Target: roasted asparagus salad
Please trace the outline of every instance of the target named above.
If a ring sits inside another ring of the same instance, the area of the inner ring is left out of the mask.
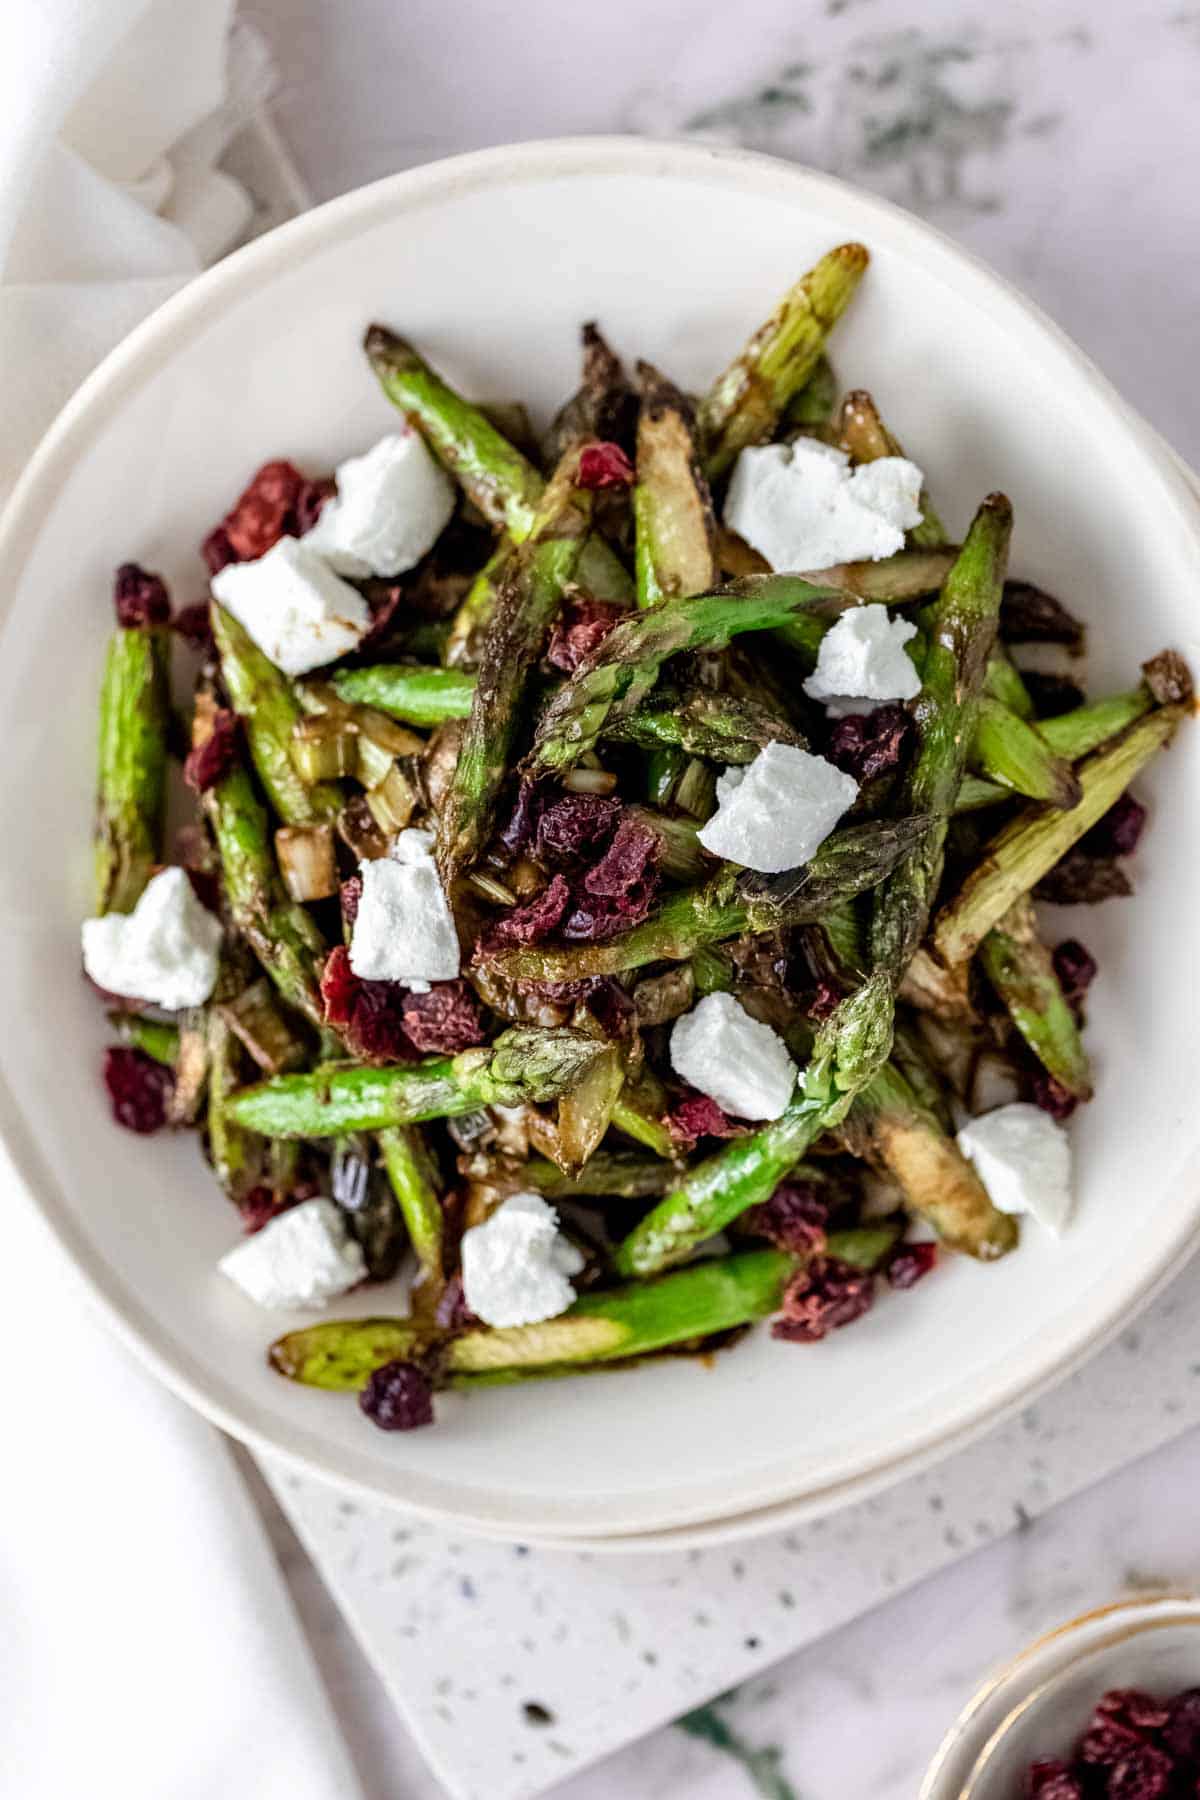
[[[988,1262],[1017,1250],[1020,1214],[1058,1233],[1071,1209],[1068,1114],[1093,1093],[1081,1011],[1097,965],[1079,941],[1054,942],[1034,902],[1097,902],[1123,893],[1145,811],[1127,789],[1192,708],[1187,666],[1164,650],[1121,692],[1088,699],[1075,680],[1085,627],[1057,598],[1007,573],[1012,507],[992,492],[958,536],[868,392],[839,393],[826,342],[868,268],[867,250],[845,243],[801,278],[706,393],[689,397],[646,362],[629,373],[595,325],[584,326],[581,385],[540,436],[519,403],[475,405],[390,328],[370,326],[363,349],[381,391],[380,440],[321,479],[268,462],[204,542],[210,594],[174,613],[162,580],[133,563],[116,572],[116,625],[102,679],[94,913],[83,925],[83,965],[112,1010],[104,1076],[116,1121],[137,1132],[192,1125],[231,1211],[222,1275],[262,1308],[315,1309],[365,1283],[387,1283],[374,1316],[285,1322],[269,1360],[285,1378],[355,1392],[366,1415],[387,1430],[429,1423],[434,1393],[716,1349],[767,1317],[777,1340],[810,1345],[931,1272],[943,1251]],[[165,847],[166,796],[177,756],[195,816]],[[187,723],[174,710],[172,650],[191,695]]]

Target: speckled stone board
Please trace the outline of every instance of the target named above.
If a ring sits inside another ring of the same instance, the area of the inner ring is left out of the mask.
[[[1081,1372],[995,1433],[925,1474],[819,1522],[740,1546],[651,1555],[571,1553],[471,1541],[348,1499],[326,1485],[266,1465],[266,1476],[432,1766],[455,1800],[525,1800],[651,1729],[742,1682],[972,1549],[1013,1531],[1065,1498],[1200,1422],[1200,1348],[1186,1321],[1200,1313],[1199,1260],[1132,1327]]]

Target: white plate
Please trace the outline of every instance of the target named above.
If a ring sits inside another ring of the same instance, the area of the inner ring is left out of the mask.
[[[180,603],[204,592],[196,544],[260,460],[285,454],[318,471],[386,431],[391,419],[357,350],[363,325],[378,316],[410,334],[449,375],[479,397],[523,397],[546,416],[574,382],[577,323],[595,316],[624,352],[658,360],[686,385],[702,386],[792,277],[834,241],[857,236],[871,247],[874,265],[836,346],[842,381],[869,387],[929,475],[940,508],[960,530],[983,492],[1005,487],[1018,511],[1014,566],[1074,603],[1093,624],[1090,674],[1097,688],[1127,684],[1140,659],[1170,642],[1200,661],[1193,597],[1200,560],[1200,516],[1179,472],[1138,430],[1092,365],[1003,283],[918,222],[835,181],[761,158],[691,145],[583,139],[485,152],[409,173],[340,199],[258,241],[194,283],[116,350],[66,410],[35,457],[0,530],[0,555],[12,596],[0,667],[7,778],[1,792],[0,963],[9,1027],[0,1048],[0,1124],[39,1208],[122,1330],[166,1380],[235,1434],[375,1496],[493,1535],[602,1538],[729,1521],[786,1503],[821,1511],[915,1469],[1058,1376],[1127,1318],[1182,1258],[1196,1225],[1195,853],[1188,825],[1200,806],[1200,737],[1188,733],[1143,786],[1156,811],[1134,904],[1101,908],[1081,922],[1103,970],[1090,1013],[1101,1099],[1076,1125],[1079,1219],[1061,1246],[1030,1229],[1019,1254],[987,1270],[961,1261],[816,1349],[779,1345],[762,1333],[708,1370],[688,1364],[443,1400],[437,1430],[388,1436],[369,1430],[351,1401],[291,1388],[266,1369],[262,1348],[278,1327],[213,1272],[234,1231],[190,1140],[140,1142],[112,1128],[95,1070],[106,1031],[78,970],[78,918],[87,909],[94,708],[112,566],[130,556],[165,572]],[[378,1290],[354,1306],[379,1311]]]

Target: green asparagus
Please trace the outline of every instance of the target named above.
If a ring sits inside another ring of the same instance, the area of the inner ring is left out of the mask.
[[[1064,995],[1050,953],[1040,937],[1032,900],[1022,895],[981,942],[979,955],[985,974],[1007,1008],[1018,1031],[1050,1075],[1075,1098],[1086,1101],[1092,1094],[1091,1070],[1075,1016]]]
[[[170,709],[168,681],[170,632],[163,626],[118,627],[110,640],[101,684],[97,797],[95,825],[95,913],[131,912],[161,857],[166,798],[167,743]]]
[[[239,621],[221,605],[211,605],[212,628],[220,657],[223,682],[232,707],[242,721],[251,758],[267,798],[286,825],[300,826],[334,818],[343,803],[339,788],[327,781],[305,784],[292,761],[293,730],[304,714],[287,678],[258,648]]]
[[[402,1124],[380,1130],[378,1143],[390,1185],[403,1217],[413,1249],[424,1278],[439,1284],[444,1277],[444,1216],[435,1178],[433,1161],[418,1132]]]
[[[409,725],[430,728],[452,719],[469,716],[476,680],[472,674],[454,669],[435,669],[414,665],[378,664],[363,668],[339,671],[332,677],[332,685],[341,698],[349,703],[369,706]]]

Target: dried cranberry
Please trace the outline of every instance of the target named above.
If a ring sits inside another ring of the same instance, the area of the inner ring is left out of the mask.
[[[886,1276],[889,1283],[894,1289],[905,1290],[913,1286],[936,1266],[938,1258],[937,1246],[932,1240],[912,1243],[901,1243],[892,1251],[886,1266]]]
[[[164,625],[170,618],[170,603],[166,587],[160,577],[143,569],[135,563],[126,563],[116,570],[114,581],[114,605],[118,624],[126,630]]]
[[[245,1232],[249,1235],[256,1233],[304,1198],[316,1197],[312,1192],[300,1191],[283,1193],[266,1185],[258,1185],[251,1189],[237,1204]]]
[[[624,815],[606,853],[583,878],[583,895],[576,895],[576,904],[563,925],[563,936],[570,941],[596,941],[605,939],[641,921],[647,914],[658,888],[660,844],[657,834],[639,818]]]
[[[820,980],[806,1008],[809,1017],[819,1022],[829,1018],[839,1005],[842,996],[839,990],[832,982]]]
[[[343,920],[352,926],[357,916],[363,888],[362,876],[355,875],[342,882],[340,889],[340,904]]]
[[[217,526],[204,539],[201,546],[201,554],[211,575],[219,573],[221,569],[240,560],[224,526]]]
[[[196,794],[203,794],[219,783],[231,769],[237,757],[238,733],[238,719],[236,714],[227,709],[218,709],[212,716],[209,734],[204,741],[191,750],[184,763],[184,780]]]
[[[313,480],[304,479],[297,493],[294,508],[297,535],[302,536],[315,526],[327,501],[336,495],[336,483],[331,477]]]
[[[673,1142],[690,1148],[701,1137],[729,1138],[738,1135],[740,1128],[725,1113],[715,1100],[699,1092],[687,1096],[671,1109],[665,1120]]]
[[[1039,719],[1056,717],[1083,704],[1086,697],[1083,690],[1072,680],[1060,675],[1035,671],[1022,671],[1022,678]]]
[[[1147,1745],[1131,1751],[1108,1769],[1106,1793],[1110,1800],[1161,1800],[1172,1791],[1175,1768],[1173,1760],[1160,1749]]]
[[[1079,1002],[1090,987],[1098,972],[1098,965],[1086,947],[1077,940],[1069,939],[1058,944],[1053,951],[1053,965],[1066,999],[1073,1004]]]
[[[1113,897],[1127,897],[1133,892],[1132,885],[1119,860],[1114,856],[1093,855],[1078,845],[1067,852],[1036,885],[1033,891],[1034,898],[1061,905],[1096,904]]]
[[[338,1028],[350,1053],[368,1062],[385,1063],[411,1060],[413,1049],[404,1025],[404,1007],[408,992],[399,983],[361,979],[353,973],[345,946],[334,947],[322,971],[321,991],[326,1021]]]
[[[1136,850],[1146,823],[1147,809],[1131,795],[1125,794],[1112,806],[1080,841],[1081,847],[1091,854],[1102,856],[1129,856]]]
[[[900,705],[886,705],[871,713],[851,715],[837,721],[831,730],[826,754],[829,761],[864,784],[899,765],[903,755],[911,724],[909,716]]]
[[[804,1181],[785,1181],[778,1186],[769,1200],[751,1208],[743,1215],[743,1224],[748,1231],[765,1239],[776,1248],[796,1255],[819,1254],[823,1252],[830,1207],[815,1183]]]
[[[1098,1706],[1088,1726],[1076,1747],[1076,1759],[1082,1763],[1108,1768],[1144,1744],[1145,1740],[1141,1732],[1119,1718],[1107,1715]]]
[[[373,1371],[359,1396],[360,1409],[380,1428],[386,1430],[409,1430],[432,1424],[434,1420],[431,1385],[424,1371],[414,1363],[395,1359]]]
[[[210,601],[204,600],[189,604],[178,611],[172,621],[173,630],[195,651],[205,654],[209,652],[213,644]]]
[[[622,802],[614,797],[583,794],[569,794],[546,807],[537,824],[536,843],[538,855],[550,862],[570,863],[590,857],[610,842],[622,812]]]
[[[508,945],[538,943],[550,935],[559,925],[570,901],[570,890],[564,875],[556,874],[543,893],[507,912],[490,926],[480,943],[480,948],[485,954]]]
[[[1162,1739],[1168,1750],[1178,1757],[1187,1758],[1200,1763],[1200,1688],[1192,1688],[1179,1693],[1168,1703],[1166,1720],[1162,1730]]]
[[[1083,1790],[1078,1780],[1067,1764],[1057,1760],[1045,1760],[1034,1763],[1027,1772],[1025,1790],[1026,1800],[1083,1800]]]
[[[587,596],[579,596],[565,602],[559,619],[555,625],[546,654],[552,666],[568,674],[572,673],[593,654],[623,616],[623,609]]]
[[[545,799],[541,786],[536,782],[522,781],[508,821],[498,833],[499,842],[511,856],[517,856],[531,845],[538,830]]]
[[[1056,598],[1032,584],[1016,580],[1005,581],[1001,606],[1000,629],[1002,637],[1011,642],[1045,642],[1061,644],[1075,650],[1083,649],[1086,629]]]
[[[629,486],[634,480],[635,472],[631,462],[620,445],[612,442],[594,442],[584,446],[580,452],[577,482],[579,488],[593,490],[619,486]]]
[[[308,481],[290,462],[279,458],[262,465],[219,526],[205,540],[201,550],[212,574],[231,562],[257,560],[285,535],[300,536],[314,525],[326,500],[337,490],[329,480]]]
[[[1041,1067],[1035,1067],[1030,1073],[1030,1085],[1032,1102],[1060,1123],[1071,1117],[1080,1102],[1058,1080]]]
[[[772,1335],[790,1342],[818,1342],[831,1331],[852,1323],[870,1310],[874,1300],[874,1277],[835,1259],[820,1258],[807,1269],[799,1271],[788,1284],[783,1297],[782,1316],[772,1327]]]
[[[140,1134],[150,1134],[163,1127],[167,1119],[167,1108],[174,1086],[174,1076],[171,1069],[157,1062],[141,1050],[123,1046],[112,1046],[105,1050],[103,1077],[108,1093],[114,1120],[125,1128]]]
[[[427,993],[408,992],[403,1000],[403,1022],[406,1035],[417,1050],[426,1053],[452,1054],[483,1043],[484,1037],[478,1004],[466,982],[462,979],[435,983]]]

